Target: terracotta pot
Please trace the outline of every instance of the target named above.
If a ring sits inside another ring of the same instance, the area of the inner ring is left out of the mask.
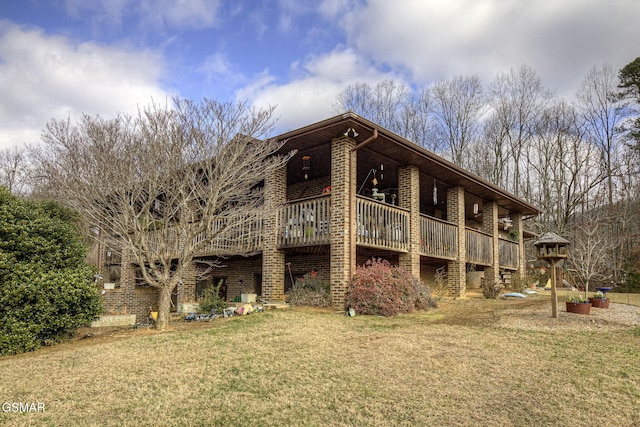
[[[566,310],[568,313],[572,313],[583,314],[587,315],[590,313],[591,303],[587,302],[584,303],[580,303],[566,302]]]
[[[609,308],[609,304],[610,300],[607,298],[589,298],[590,304],[591,302],[592,307],[603,308]]]

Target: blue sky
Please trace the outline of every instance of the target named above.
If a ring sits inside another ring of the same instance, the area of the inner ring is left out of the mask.
[[[496,74],[526,64],[539,73],[546,87],[570,99],[591,67],[607,63],[618,69],[640,56],[640,0],[376,0],[235,0],[3,0],[0,4],[0,148],[26,143],[37,143],[44,125],[51,117],[76,119],[83,113],[111,116],[118,112],[134,113],[137,106],[176,95],[196,99],[206,96],[228,101],[247,100],[254,105],[277,105],[280,133],[334,115],[335,95],[348,84],[393,79],[419,89],[440,78],[477,74],[486,86]]]

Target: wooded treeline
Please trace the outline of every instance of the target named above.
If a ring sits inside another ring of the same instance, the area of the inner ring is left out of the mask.
[[[596,263],[588,256],[590,269],[600,272],[595,279],[619,283],[629,279],[640,282],[634,275],[640,270],[639,232],[640,168],[640,57],[620,70],[604,65],[592,68],[583,79],[575,96],[569,99],[557,96],[546,87],[533,68],[523,66],[498,73],[491,82],[483,82],[476,76],[455,76],[437,81],[423,88],[411,88],[403,83],[387,80],[376,84],[356,83],[348,86],[338,95],[334,108],[338,112],[350,110],[446,158],[540,207],[544,214],[526,224],[536,232],[554,231],[575,242],[576,259],[585,259],[579,248],[591,248],[595,240],[607,250],[598,252]],[[0,183],[16,195],[37,195],[42,189],[38,184],[38,170],[31,165],[27,149],[19,147],[0,152]],[[594,221],[597,225],[598,236],[580,230]]]
[[[581,276],[580,259],[588,258],[589,269],[601,272],[596,279],[619,284],[632,277],[638,269],[639,199],[640,135],[640,57],[618,71],[607,65],[592,68],[582,81],[573,99],[561,98],[545,87],[541,79],[532,68],[525,66],[498,73],[486,86],[475,76],[459,76],[443,79],[417,90],[389,79],[376,84],[358,83],[350,85],[341,92],[334,107],[336,111],[351,110],[411,140],[540,207],[544,213],[527,225],[537,232],[552,231],[567,237],[574,242],[575,261],[573,266]],[[598,233],[584,233],[584,223],[592,224],[596,220]],[[607,250],[593,254],[594,239]]]

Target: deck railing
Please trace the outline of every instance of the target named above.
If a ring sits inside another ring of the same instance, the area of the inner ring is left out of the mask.
[[[357,197],[356,204],[356,243],[358,244],[402,251],[408,251],[408,222],[409,214],[407,210],[361,197]]]
[[[316,197],[291,202],[282,207],[278,213],[278,248],[314,246],[330,244],[330,195],[323,195]],[[408,210],[358,196],[356,200],[356,243],[360,245],[406,252],[408,248],[409,214]],[[243,254],[262,251],[263,243],[263,218],[259,214],[234,225],[225,227],[224,219],[215,223],[212,234],[218,234],[207,244],[196,252],[198,256],[215,255]],[[443,259],[456,260],[458,250],[457,225],[425,215],[420,215],[420,255]],[[470,228],[465,229],[466,246],[466,262],[486,266],[493,264],[492,235]],[[181,246],[179,237],[171,230],[160,232],[155,230],[150,232],[148,243],[154,250],[166,250],[177,255]],[[501,268],[514,269],[518,268],[519,244],[502,238],[498,240],[499,264]],[[205,233],[201,233],[194,238],[193,243],[197,244],[206,239]]]
[[[164,229],[155,229],[149,230],[145,237],[147,246],[151,253],[159,254],[160,252],[164,252],[162,256],[171,255],[177,255],[181,248],[181,244],[180,239],[175,229],[171,227]]]
[[[493,262],[493,248],[491,235],[473,229],[467,228],[465,233],[466,235],[466,259],[467,263],[482,265],[491,265]]]
[[[278,221],[279,226],[278,239],[278,246],[283,248],[290,247],[312,246],[329,244],[330,240],[329,230],[330,216],[330,199],[329,195],[320,196],[288,203],[280,209]]]
[[[458,245],[457,238],[457,225],[435,218],[424,215],[420,216],[420,251],[421,255],[452,260],[457,258],[457,249]]]
[[[263,218],[259,215],[244,219],[242,222],[229,226],[225,226],[226,220],[222,219],[215,222],[212,228],[212,234],[216,234],[212,240],[200,250],[198,250],[198,255],[222,255],[250,253],[259,251],[262,247],[263,235],[262,231],[263,225]],[[206,237],[206,233],[201,233],[194,238],[194,245],[202,242]]]
[[[500,267],[511,269],[517,269],[518,265],[518,243],[507,240],[501,238],[499,241],[499,263]]]

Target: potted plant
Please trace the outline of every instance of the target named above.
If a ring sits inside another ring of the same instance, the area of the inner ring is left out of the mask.
[[[591,302],[592,307],[603,308],[609,308],[609,300],[603,292],[599,291],[592,296],[594,297],[589,298],[590,304]]]
[[[568,298],[568,300],[566,303],[566,311],[569,313],[586,314],[587,316],[590,312],[591,304],[586,298],[581,295],[575,296],[573,295]]]

